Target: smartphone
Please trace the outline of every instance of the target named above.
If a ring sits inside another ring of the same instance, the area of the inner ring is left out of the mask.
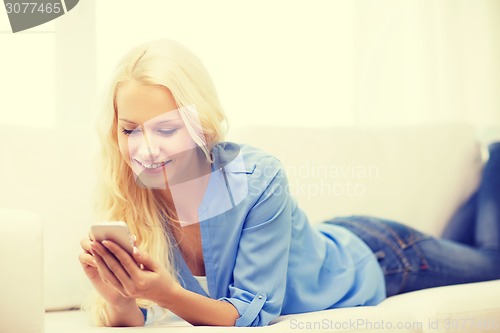
[[[119,245],[124,249],[131,255],[133,255],[133,241],[127,226],[125,222],[121,221],[111,221],[92,225],[90,235],[92,240],[97,241],[109,240],[114,242]]]

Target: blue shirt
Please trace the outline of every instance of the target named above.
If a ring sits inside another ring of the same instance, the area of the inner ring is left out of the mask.
[[[180,283],[184,288],[209,297],[232,303],[240,314],[235,326],[264,326],[280,315],[308,312],[334,308],[377,304],[385,298],[385,285],[382,271],[373,253],[363,241],[350,231],[342,227],[324,223],[317,226],[310,225],[306,216],[289,193],[288,183],[283,166],[277,158],[255,147],[227,142],[222,142],[215,145],[212,150],[214,161],[206,192],[199,208],[201,239],[207,282],[210,295],[206,294],[189,270],[178,249],[174,247],[174,258]]]

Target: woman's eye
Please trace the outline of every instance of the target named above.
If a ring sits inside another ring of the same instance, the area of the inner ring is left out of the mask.
[[[162,129],[160,129],[159,128],[158,133],[162,135],[167,136],[174,134],[176,131],[177,133],[177,129],[170,129],[166,130]]]
[[[122,128],[121,132],[125,135],[128,136],[137,134],[141,133],[141,129],[138,127],[139,128],[131,129]],[[177,129],[159,129],[158,128],[157,133],[163,136],[169,136],[173,134],[179,130]]]
[[[136,134],[137,133],[141,131],[139,129],[135,129],[131,130],[123,128],[122,131],[123,134],[128,136],[132,134]]]

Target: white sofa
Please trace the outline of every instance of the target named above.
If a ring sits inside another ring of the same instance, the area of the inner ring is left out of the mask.
[[[361,214],[383,217],[406,223],[431,234],[439,235],[453,212],[477,186],[482,166],[482,160],[474,129],[460,124],[392,128],[301,128],[267,127],[231,129],[229,140],[256,145],[276,155],[286,166],[292,191],[314,224],[335,216]],[[78,263],[79,241],[87,232],[92,220],[91,212],[94,171],[88,131],[60,131],[0,126],[0,174],[2,185],[0,196],[0,221],[3,234],[1,261],[10,265],[1,269],[15,274],[3,274],[0,301],[2,317],[7,314],[10,320],[0,320],[0,333],[41,332],[44,326],[46,333],[87,332],[109,332],[109,328],[99,328],[91,326],[86,313],[76,310],[90,287]],[[500,332],[500,280],[487,282],[430,289],[391,297],[375,307],[362,307],[330,310],[298,315],[282,316],[267,327],[253,329],[281,332],[302,330],[324,332],[496,332]],[[156,331],[158,327],[182,332],[229,331],[242,331],[247,328],[193,327],[172,315],[157,326],[149,325],[143,328],[133,328],[134,332]],[[41,224],[43,224],[43,280],[40,267],[36,263],[41,261]],[[15,244],[22,244],[24,251],[16,251]]]

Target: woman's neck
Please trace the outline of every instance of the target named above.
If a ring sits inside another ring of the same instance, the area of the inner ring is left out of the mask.
[[[165,203],[175,211],[181,226],[199,222],[198,209],[204,197],[209,182],[211,171],[211,165],[207,162],[204,169],[199,172],[201,176],[173,185],[167,186],[167,188],[163,190],[159,190],[159,193]]]

